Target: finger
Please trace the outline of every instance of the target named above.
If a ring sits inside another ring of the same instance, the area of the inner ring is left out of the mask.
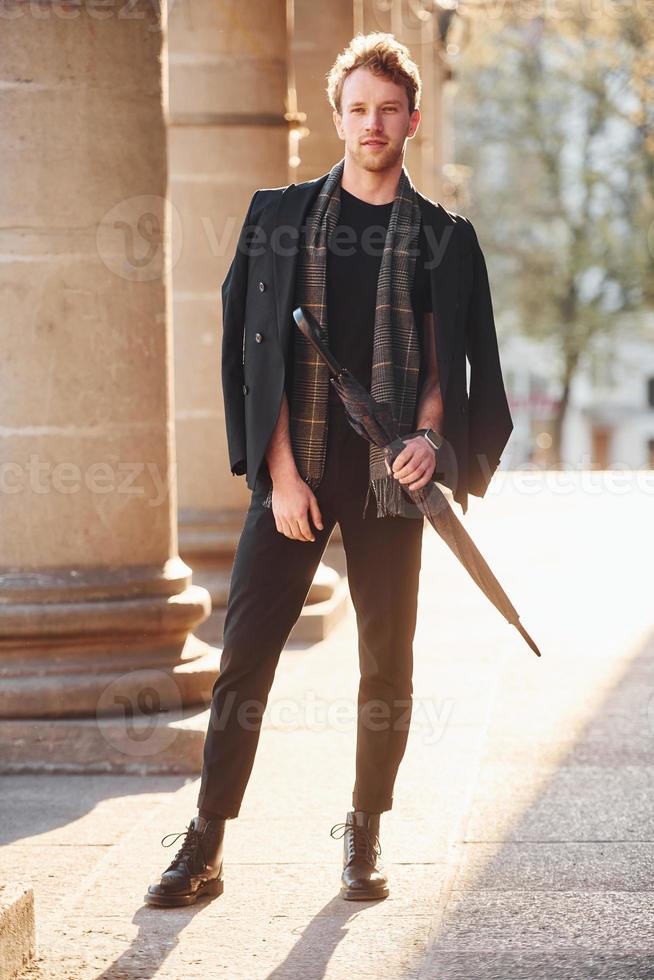
[[[301,541],[306,541],[311,540],[311,537],[307,537],[304,530],[306,523],[306,514],[305,516],[292,519],[292,527],[295,539]],[[311,534],[310,530],[307,529],[309,534]]]
[[[298,536],[297,526],[295,520],[292,518],[288,518],[287,521],[288,534],[287,535],[290,539],[295,540]]]
[[[298,520],[298,527],[303,540],[308,541],[315,541],[315,537],[312,532],[309,526],[308,519],[306,513],[302,518]]]
[[[435,455],[431,455],[426,462],[426,470],[423,478],[425,483],[428,483],[432,478],[436,469],[436,459]]]
[[[405,476],[410,475],[411,469],[419,466],[435,464],[435,456],[432,450],[426,447],[422,448],[415,450],[413,457],[405,466],[396,473],[396,475]]]
[[[400,468],[406,464],[412,457],[414,451],[412,447],[405,447],[398,455],[393,463],[392,467],[394,471]]]
[[[414,483],[409,485],[408,488],[411,491],[415,491],[423,488],[429,481],[429,477],[426,473],[421,479]]]
[[[420,479],[426,475],[426,468],[424,465],[417,467],[409,474],[406,477],[400,478],[400,483],[404,485]]]
[[[324,530],[320,509],[315,495],[310,502],[310,510],[311,516],[314,526],[320,530]]]
[[[404,465],[393,466],[393,474],[397,476],[399,474],[405,474],[411,471],[412,467],[413,469],[418,461],[412,457],[405,461]]]
[[[414,471],[424,463],[424,460],[420,458],[413,458],[402,468],[395,472],[395,476],[401,479],[411,475]]]

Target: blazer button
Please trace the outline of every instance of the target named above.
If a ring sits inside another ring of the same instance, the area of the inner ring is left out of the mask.
[[[266,287],[265,283],[262,281],[260,281],[258,285],[259,291],[263,293]]]
[[[247,385],[245,383],[242,388],[243,394],[245,395],[248,393],[249,389]]]
[[[263,340],[263,336],[261,333],[257,332],[255,335],[255,341],[260,344]]]
[[[467,410],[467,406],[464,404],[462,404],[460,408],[460,413],[461,415],[465,415]]]

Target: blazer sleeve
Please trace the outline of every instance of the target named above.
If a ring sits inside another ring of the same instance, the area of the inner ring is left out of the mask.
[[[472,283],[466,331],[466,353],[470,366],[469,414],[468,423],[469,436],[468,449],[468,491],[483,498],[513,428],[502,375],[490,288],[485,260],[473,224],[466,218],[471,234]]]
[[[221,288],[223,329],[221,371],[229,461],[232,474],[239,475],[246,473],[246,441],[243,354],[245,311],[248,277],[248,250],[251,213],[258,191],[253,196],[241,229],[235,254]]]

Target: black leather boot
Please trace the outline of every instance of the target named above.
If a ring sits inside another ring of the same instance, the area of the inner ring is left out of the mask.
[[[183,906],[194,904],[202,895],[217,896],[223,893],[223,850],[226,819],[217,817],[207,821],[199,817],[193,817],[185,832],[166,835],[161,842],[163,846],[171,846],[184,834],[184,841],[174,858],[157,883],[150,885],[144,898],[147,904],[159,906]],[[165,844],[167,837],[174,837],[170,844]]]
[[[379,837],[380,814],[372,814],[359,810],[354,810],[347,813],[346,822],[334,825],[329,834],[336,839],[343,835],[344,841],[343,869],[341,879],[341,896],[349,900],[368,900],[388,897],[389,891],[388,878],[377,864],[377,858],[381,853]],[[343,828],[342,834],[334,834],[334,830]]]

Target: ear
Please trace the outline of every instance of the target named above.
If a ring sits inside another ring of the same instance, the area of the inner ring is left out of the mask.
[[[421,117],[420,111],[417,107],[410,116],[409,129],[407,133],[407,138],[413,137],[417,131],[420,123]]]

